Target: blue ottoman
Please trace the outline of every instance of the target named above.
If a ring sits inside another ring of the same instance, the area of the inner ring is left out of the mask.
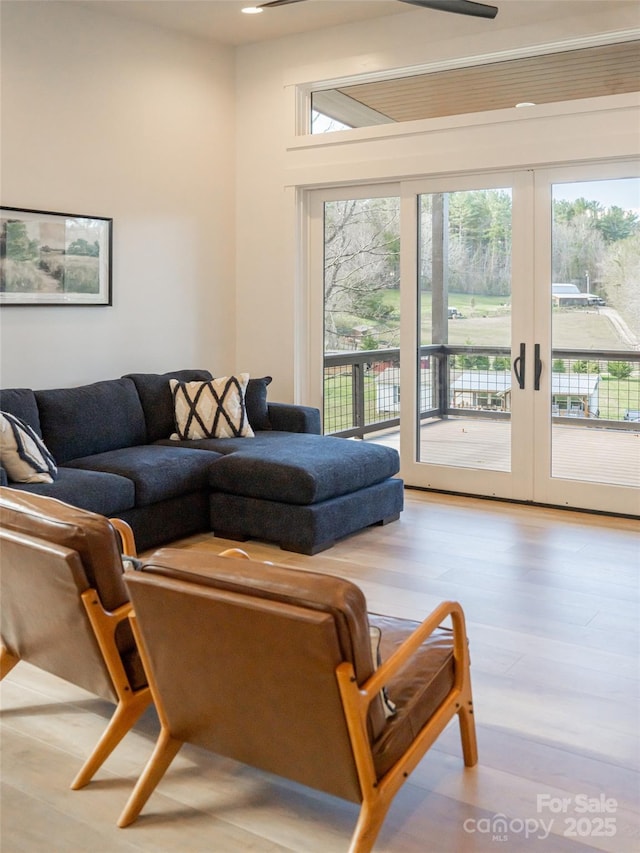
[[[373,524],[383,524],[397,519],[403,507],[403,481],[394,477],[399,469],[399,455],[393,449],[365,442],[310,434],[272,434],[268,438],[268,454],[262,441],[252,445],[252,440],[245,440],[241,448],[218,459],[210,468],[209,482],[212,492],[210,499],[211,525],[216,536],[242,541],[251,538],[278,542],[283,549],[306,554],[315,554],[333,545],[337,540]]]

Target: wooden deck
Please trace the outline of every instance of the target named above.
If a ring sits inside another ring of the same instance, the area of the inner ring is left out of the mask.
[[[552,475],[556,477],[640,488],[640,424],[638,430],[624,430],[585,428],[573,424],[561,425],[553,424],[552,430],[553,466]],[[511,423],[507,420],[497,420],[457,417],[433,422],[421,428],[420,461],[427,463],[509,472],[511,464],[510,453]],[[399,449],[399,430],[394,430],[368,438]]]

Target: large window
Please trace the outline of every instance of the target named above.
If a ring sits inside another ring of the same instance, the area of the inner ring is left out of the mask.
[[[311,96],[312,121],[311,132],[315,134],[353,128],[510,108],[521,105],[542,104],[640,91],[640,46],[638,40],[614,44],[600,45],[531,56],[490,61],[485,59],[465,60],[465,67],[434,68],[421,74],[397,75],[393,78],[318,89]]]

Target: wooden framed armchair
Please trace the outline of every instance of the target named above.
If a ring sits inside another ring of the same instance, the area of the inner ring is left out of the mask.
[[[465,765],[473,766],[477,760],[467,642],[463,612],[457,603],[442,603],[423,623],[367,614],[365,596],[353,583],[334,577],[246,560],[231,560],[204,552],[163,549],[125,580],[134,609],[131,619],[162,727],[155,749],[118,822],[123,828],[133,822],[185,741],[362,805],[350,848],[353,853],[371,850],[394,795],[450,720],[458,714]],[[379,640],[381,665],[374,664]],[[440,627],[450,617],[452,629]]]
[[[115,712],[97,745],[71,784],[73,790],[85,786],[150,703],[151,696],[128,618],[131,607],[123,580],[122,546],[129,556],[135,556],[135,545],[130,528],[121,522],[70,506],[58,500],[8,488],[0,488],[1,612],[0,678],[4,678],[19,661],[24,660],[116,704]]]

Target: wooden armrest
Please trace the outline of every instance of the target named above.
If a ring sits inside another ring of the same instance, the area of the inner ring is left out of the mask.
[[[393,796],[455,714],[459,715],[464,758],[466,766],[474,766],[477,762],[477,750],[473,718],[471,688],[468,673],[469,656],[464,616],[461,606],[456,602],[442,602],[361,687],[357,686],[353,665],[345,661],[337,666],[336,674],[364,802],[369,803],[377,821],[381,822]],[[379,779],[377,775],[367,721],[369,705],[393,675],[406,664],[424,642],[447,618],[451,618],[453,630],[453,653],[455,664],[454,683],[445,698],[417,733],[405,751]],[[352,853],[361,848],[351,845]],[[371,850],[370,844],[362,849]]]
[[[126,522],[117,518],[110,518],[110,522],[120,537],[123,553],[128,556],[137,557],[137,551],[134,534],[130,525]]]
[[[459,603],[448,601],[439,605],[402,644],[376,671],[359,689],[362,694],[367,696],[368,704],[377,696],[379,692],[389,681],[407,662],[422,644],[441,624],[446,618],[451,617],[453,629],[454,647],[454,657],[458,665],[466,662],[468,655],[464,614]],[[461,669],[457,665],[456,672]]]
[[[96,589],[88,589],[80,595],[92,626],[101,652],[112,679],[117,694],[119,698],[127,694],[131,695],[133,691],[123,665],[121,656],[115,640],[115,633],[118,625],[127,619],[132,609],[131,603],[127,602],[112,611],[105,610]]]

